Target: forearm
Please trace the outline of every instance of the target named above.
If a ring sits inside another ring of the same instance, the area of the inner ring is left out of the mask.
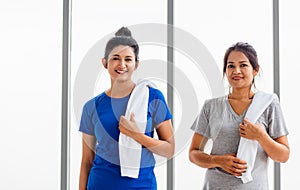
[[[152,152],[158,155],[165,157],[170,158],[173,156],[174,152],[174,141],[173,139],[163,140],[155,139],[144,134],[137,134],[134,138],[137,142],[144,146]]]
[[[81,166],[80,173],[79,186],[79,190],[87,190],[87,186],[88,178],[92,164],[90,163],[82,163]]]
[[[94,156],[95,158],[95,153],[96,137],[94,136],[83,133],[82,140],[82,155],[80,171],[79,182],[79,190],[86,190],[87,188],[88,177],[93,164]]]
[[[288,146],[277,142],[270,137],[267,133],[263,134],[262,134],[260,138],[257,140],[268,155],[271,159],[277,162],[281,162],[283,163],[287,161],[288,160],[290,151]]]
[[[191,162],[203,168],[214,168],[219,167],[218,163],[217,162],[218,159],[217,156],[213,155],[210,155],[203,152],[199,150],[191,150],[189,154],[189,158]]]

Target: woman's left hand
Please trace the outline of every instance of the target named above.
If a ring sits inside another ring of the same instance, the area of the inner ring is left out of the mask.
[[[130,115],[130,120],[126,119],[125,116],[122,115],[120,118],[119,127],[120,132],[123,134],[132,138],[136,135],[142,134],[134,118],[134,114],[132,112]]]
[[[245,138],[248,139],[253,140],[257,140],[261,137],[262,137],[265,132],[265,130],[258,124],[251,123],[249,120],[245,119],[244,120],[239,126],[240,136]]]

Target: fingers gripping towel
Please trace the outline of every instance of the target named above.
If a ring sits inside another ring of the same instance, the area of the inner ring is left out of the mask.
[[[155,87],[155,84],[147,80],[140,80],[136,85],[130,96],[126,110],[125,115],[126,119],[130,120],[130,114],[134,112],[135,120],[141,132],[145,132],[147,121],[148,100],[149,98],[149,90],[148,86]],[[142,150],[142,146],[133,139],[121,133],[120,132],[119,141],[119,152],[121,172],[121,176],[125,176],[133,178],[138,178],[140,166],[141,156]]]
[[[254,165],[257,151],[257,145],[258,147],[257,141],[253,140],[251,140],[241,137],[238,149],[237,156],[239,158],[246,161],[247,163],[247,171],[240,176],[237,176],[239,179],[240,177],[244,184],[253,180],[251,173]],[[274,94],[269,94],[259,91],[260,92],[256,92],[251,104],[250,105],[246,113],[245,118],[247,118],[251,123],[255,123],[262,114],[266,109],[272,102],[274,98]]]

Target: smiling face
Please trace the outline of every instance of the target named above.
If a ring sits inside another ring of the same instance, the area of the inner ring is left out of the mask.
[[[254,78],[257,74],[259,70],[254,70],[249,60],[242,52],[238,51],[232,51],[229,55],[227,61],[226,70],[226,74],[228,81],[232,88],[237,88],[235,89],[244,88],[251,88],[252,83]]]
[[[131,80],[131,78],[133,71],[137,68],[138,64],[139,63],[135,61],[136,59],[135,55],[134,50],[132,47],[120,45],[118,46],[117,46],[110,52],[108,56],[108,60],[104,59],[103,58],[102,62],[105,68],[107,68],[109,73],[112,80],[116,82],[119,81],[124,81]]]

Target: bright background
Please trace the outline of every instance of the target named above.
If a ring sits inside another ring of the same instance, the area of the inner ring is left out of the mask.
[[[62,2],[57,0],[45,1],[32,0],[26,1],[0,1],[0,19],[1,23],[0,38],[0,62],[1,66],[0,75],[1,86],[0,111],[1,130],[0,147],[2,153],[0,159],[0,187],[5,190],[34,189],[54,190],[60,188],[61,105],[62,63],[62,15],[63,11]],[[174,1],[174,25],[199,39],[206,47],[214,58],[220,69],[221,75],[222,61],[225,50],[234,43],[238,41],[248,42],[254,46],[258,53],[260,63],[263,71],[257,81],[258,88],[269,92],[273,92],[273,58],[272,17],[272,1],[246,0],[214,0],[210,1],[198,0],[189,1]],[[154,23],[167,24],[167,0],[135,0],[125,1],[117,0],[103,1],[89,0],[83,1],[73,0],[72,5],[71,50],[71,65],[70,76],[71,92],[80,63],[88,51],[97,41],[121,27],[145,23]],[[280,1],[280,99],[290,134],[291,157],[287,163],[281,165],[281,179],[282,189],[294,189],[297,185],[297,174],[300,169],[300,165],[296,162],[300,155],[300,150],[296,148],[299,141],[296,135],[300,135],[295,108],[300,107],[300,101],[297,95],[298,72],[300,68],[297,57],[299,50],[300,39],[299,35],[300,31],[299,22],[300,14],[298,10],[300,4],[297,0]],[[175,147],[179,150],[175,158],[175,190],[195,190],[201,187],[205,170],[190,163],[188,159],[188,141],[184,147]],[[175,52],[175,65],[191,79],[197,94],[199,106],[201,106],[204,100],[211,97],[210,90],[201,71],[193,69],[193,63],[184,55],[179,52]],[[70,185],[72,190],[78,187],[79,170],[81,151],[81,137],[78,131],[78,122],[72,111],[70,116],[71,150],[71,158]],[[156,46],[141,46],[140,60],[155,59],[166,61],[166,48]],[[187,133],[193,134],[189,131],[190,122],[184,125],[180,123],[181,110],[180,97],[175,98],[175,131],[180,128],[186,128]],[[156,172],[159,190],[166,190],[166,164],[161,164],[156,168]],[[95,95],[108,87],[108,75],[102,74],[95,85]],[[270,189],[273,189],[273,162],[270,160]],[[166,89],[163,83],[160,87],[166,96]],[[103,52],[99,52],[99,65],[103,56]],[[180,79],[175,78],[175,88]]]

